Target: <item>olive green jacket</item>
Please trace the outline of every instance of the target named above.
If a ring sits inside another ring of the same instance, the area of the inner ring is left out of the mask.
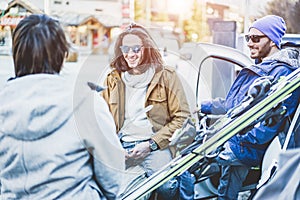
[[[169,139],[176,129],[180,128],[185,120],[190,115],[189,106],[181,82],[174,69],[170,67],[164,67],[164,69],[156,73],[150,83],[146,93],[146,97],[145,108],[149,105],[153,105],[153,108],[146,114],[153,127],[155,134],[151,137],[158,145],[160,149],[168,148]],[[102,94],[107,103],[115,121],[117,131],[119,131],[123,125],[125,114],[125,85],[122,80],[120,75],[115,69],[109,73],[105,81],[107,88]]]

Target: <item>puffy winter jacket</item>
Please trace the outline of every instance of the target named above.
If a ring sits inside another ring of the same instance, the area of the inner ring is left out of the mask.
[[[0,169],[1,199],[28,199],[33,200],[46,199],[117,199],[120,187],[120,173],[125,167],[125,161],[121,145],[117,137],[112,136],[115,131],[113,119],[104,100],[92,92],[85,83],[79,90],[73,88],[73,83],[58,75],[38,74],[21,77],[11,80],[0,90]]]
[[[295,56],[291,50],[281,50],[281,51],[265,59],[260,64],[251,66],[247,68],[242,69],[228,92],[226,99],[217,98],[211,101],[203,101],[201,104],[201,110],[203,113],[224,114],[232,108],[238,105],[246,96],[249,88],[256,79],[265,76],[272,76],[276,80],[283,76],[285,76],[289,74],[299,66],[298,54]],[[264,126],[261,124],[244,134],[238,134],[234,136],[228,141],[231,149],[239,160],[245,164],[251,166],[255,166],[260,164],[266,149],[272,139],[284,128],[282,128],[286,120],[281,120],[281,122],[272,127]],[[294,113],[299,103],[300,92],[300,88],[298,88],[291,97],[284,101],[284,106],[286,106],[288,111],[286,115],[286,119]]]

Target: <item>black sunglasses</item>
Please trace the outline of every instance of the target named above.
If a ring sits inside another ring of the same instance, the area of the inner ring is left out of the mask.
[[[252,42],[255,43],[259,43],[261,38],[268,37],[265,35],[245,35],[245,39],[248,43],[249,42],[250,38]]]
[[[127,54],[130,50],[130,49],[135,53],[139,53],[142,47],[142,45],[135,45],[133,46],[120,46],[120,48],[122,52],[122,53],[126,53]]]

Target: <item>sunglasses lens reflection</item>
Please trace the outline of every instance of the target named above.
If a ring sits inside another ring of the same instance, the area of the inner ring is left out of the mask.
[[[132,49],[134,53],[138,53],[141,49],[141,46],[139,45],[137,45],[132,48]]]
[[[120,46],[121,51],[124,53],[129,53],[130,49],[135,53],[139,53],[141,49],[142,46],[140,45],[135,45],[133,46]]]

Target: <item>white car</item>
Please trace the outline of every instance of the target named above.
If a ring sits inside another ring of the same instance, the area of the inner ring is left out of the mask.
[[[182,47],[179,49],[179,53],[173,52],[168,52],[167,56],[163,57],[167,64],[175,67],[177,72],[180,77],[190,104],[191,110],[196,110],[202,100],[220,97],[225,97],[236,76],[240,69],[252,65],[253,61],[249,57],[238,50],[226,46],[208,43],[184,43]]]

